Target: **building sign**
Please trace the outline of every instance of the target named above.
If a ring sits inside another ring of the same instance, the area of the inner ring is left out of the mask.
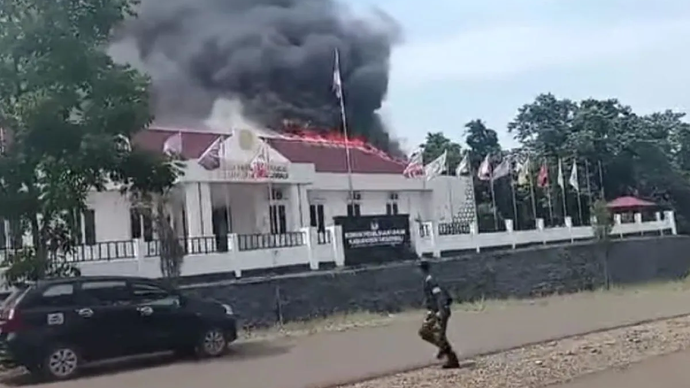
[[[374,216],[340,217],[334,217],[335,224],[340,225],[342,229],[346,265],[356,265],[380,263],[394,261],[408,260],[411,253],[409,219],[408,215],[378,215]]]
[[[270,164],[266,175],[266,171],[257,177],[256,169],[252,167],[250,163],[231,163],[223,163],[221,167],[221,174],[226,179],[249,180],[260,180],[264,179],[279,180],[285,180],[289,179],[288,164]]]

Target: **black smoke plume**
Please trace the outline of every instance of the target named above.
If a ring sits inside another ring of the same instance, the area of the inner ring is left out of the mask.
[[[112,53],[116,60],[127,61],[145,70],[152,78],[157,121],[172,124],[190,124],[209,117],[214,100],[221,98],[240,100],[247,118],[278,130],[283,120],[296,120],[315,128],[340,128],[340,106],[332,88],[335,48],[339,51],[350,134],[364,137],[375,146],[397,153],[397,146],[390,138],[378,113],[387,92],[389,77],[389,60],[392,47],[399,37],[398,25],[389,17],[378,11],[359,17],[334,0],[143,0],[139,6],[138,17],[127,22],[115,34]]]

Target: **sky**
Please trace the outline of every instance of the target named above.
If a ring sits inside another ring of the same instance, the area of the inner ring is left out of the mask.
[[[389,94],[382,111],[394,135],[402,139],[404,147],[409,150],[422,142],[427,132],[441,131],[454,140],[462,141],[465,122],[479,117],[497,132],[504,148],[517,145],[506,128],[521,106],[532,101],[540,93],[550,92],[561,98],[617,98],[641,114],[668,109],[689,111],[690,102],[690,0],[432,0],[349,0],[357,7],[377,7],[395,18],[402,26],[404,39],[393,51]]]

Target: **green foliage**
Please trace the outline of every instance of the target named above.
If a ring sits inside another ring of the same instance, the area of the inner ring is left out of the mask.
[[[607,206],[606,201],[600,199],[594,202],[592,205],[591,213],[594,218],[592,227],[596,241],[604,241],[609,240],[610,235],[613,225],[613,220],[612,215]]]
[[[131,147],[129,141],[135,133],[149,125],[148,79],[128,66],[116,65],[104,51],[113,28],[134,10],[134,2],[129,0],[95,1],[63,0],[14,0],[0,3],[0,91],[0,127],[4,128],[7,141],[0,159],[0,218],[12,220],[21,227],[17,234],[31,233],[33,247],[3,264],[13,267],[12,273],[24,268],[27,276],[43,276],[63,257],[71,251],[78,239],[77,219],[85,208],[86,197],[91,190],[105,190],[108,183],[119,184],[124,191],[134,190],[162,192],[173,183],[178,171],[169,160]],[[34,271],[29,263],[39,263],[42,267]]]
[[[460,162],[462,158],[462,150],[461,145],[444,136],[441,132],[435,133],[427,133],[426,142],[421,146],[423,149],[423,158],[425,165],[442,155],[444,151],[447,151],[447,163],[451,169],[450,173],[454,173],[454,170]],[[449,174],[447,170],[445,174]]]
[[[501,150],[496,131],[486,127],[484,123],[481,120],[477,119],[467,123],[465,126],[466,130],[466,142],[470,150],[471,164],[475,171],[483,159],[488,155],[492,155],[496,156],[500,154]]]

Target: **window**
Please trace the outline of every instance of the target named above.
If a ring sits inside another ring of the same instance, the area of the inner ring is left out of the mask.
[[[59,284],[48,287],[38,299],[30,303],[32,307],[57,307],[70,306],[74,305],[74,288],[73,284]]]
[[[162,288],[152,284],[142,283],[134,283],[132,286],[133,299],[138,303],[142,303],[160,305],[173,305],[179,303],[179,297]]]
[[[127,285],[126,281],[116,281],[89,281],[82,283],[81,292],[88,302],[100,305],[116,305],[127,304],[131,302],[132,296]]]
[[[137,209],[135,208],[130,210],[131,235],[132,239],[139,239],[143,237],[144,241],[153,241],[153,223],[151,213],[149,209]]]
[[[84,223],[84,245],[96,245],[95,215],[95,210],[91,209],[88,209],[84,211],[83,217],[84,219],[83,225]]]
[[[398,213],[398,206],[397,202],[393,202],[391,203],[387,203],[386,206],[386,214],[389,215],[397,215]]]
[[[319,204],[314,205],[310,205],[310,226],[316,228],[319,233],[325,231],[324,207],[325,205]]]
[[[356,216],[360,216],[361,215],[360,204],[358,203],[351,203],[347,205],[347,215],[350,217]]]
[[[287,225],[286,216],[286,212],[285,205],[272,205],[269,207],[270,229],[270,234],[285,234],[287,230],[286,223]]]

